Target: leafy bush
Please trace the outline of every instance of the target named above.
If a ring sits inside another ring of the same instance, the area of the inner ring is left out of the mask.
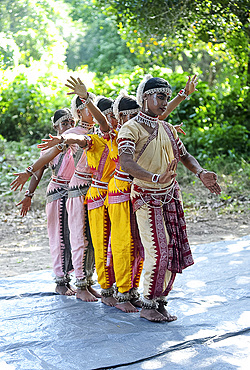
[[[50,117],[53,116],[55,110],[65,106],[66,105],[65,92],[59,92],[55,95],[47,93],[44,91],[49,84],[53,85],[52,77],[48,77],[46,76],[35,84],[30,84],[26,76],[22,72],[10,83],[2,89],[0,103],[1,116],[0,123],[0,131],[3,137],[10,141],[18,141],[23,140],[29,143],[35,143],[41,139],[45,135],[52,130]]]

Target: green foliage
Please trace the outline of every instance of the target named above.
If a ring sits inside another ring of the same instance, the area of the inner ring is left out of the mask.
[[[38,79],[38,82],[34,84],[29,83],[27,78],[22,72],[11,82],[2,88],[0,103],[1,116],[0,125],[0,131],[3,137],[10,141],[16,141],[25,140],[31,144],[38,141],[52,130],[50,117],[53,116],[55,110],[65,106],[65,92],[60,92],[58,91],[56,95],[53,95],[51,90],[56,82],[46,76],[43,78]],[[50,94],[46,93],[46,88],[50,83]]]
[[[116,24],[111,18],[108,18],[102,14],[98,8],[93,5],[92,1],[70,0],[66,0],[67,3],[71,4],[71,15],[74,21],[81,21],[81,23],[84,27],[84,32],[76,34],[74,38],[69,41],[69,46],[67,52],[67,64],[69,68],[74,69],[78,66],[88,64],[89,70],[101,75],[116,71],[117,74],[122,69],[129,69],[137,64],[136,57],[132,54],[131,54],[125,40],[122,39],[118,32]]]
[[[209,60],[209,55],[217,53],[216,58],[222,58],[229,67],[233,64],[239,75],[246,79],[241,83],[245,86],[250,83],[249,66],[250,62],[248,48],[250,36],[249,17],[249,0],[239,0],[235,1],[229,0],[204,1],[196,0],[146,0],[142,1],[138,0],[121,1],[111,0],[93,0],[107,16],[115,18],[122,37],[126,39],[132,53],[136,53],[141,65],[150,66],[152,62],[159,65],[173,68],[175,64],[185,66],[184,70],[188,70],[191,66],[188,59],[192,59],[196,63],[195,56],[198,52],[203,59]],[[209,67],[211,75],[216,67],[216,62],[211,66],[206,63],[199,66],[203,72]],[[216,71],[219,75],[220,70]],[[205,78],[208,79],[208,73]]]

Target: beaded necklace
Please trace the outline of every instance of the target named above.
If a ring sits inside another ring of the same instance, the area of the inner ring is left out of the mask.
[[[154,128],[158,125],[158,116],[156,117],[152,117],[141,111],[140,111],[136,117],[134,119],[139,123],[143,123],[149,127]]]

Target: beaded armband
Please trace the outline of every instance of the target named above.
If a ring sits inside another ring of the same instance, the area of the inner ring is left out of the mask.
[[[135,151],[135,144],[132,140],[126,139],[119,139],[118,146],[118,152],[119,156],[124,153],[129,154],[130,154],[134,155]]]
[[[179,152],[181,157],[187,154],[187,151],[183,143],[179,137],[176,141],[177,145],[179,149]]]

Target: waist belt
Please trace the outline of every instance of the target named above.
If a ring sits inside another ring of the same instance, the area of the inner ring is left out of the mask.
[[[135,184],[134,185],[134,191],[138,192],[139,193],[148,194],[157,195],[162,196],[160,195],[165,195],[171,191],[174,186],[176,182],[174,180],[170,185],[164,188],[143,188]]]
[[[52,176],[51,181],[52,182],[56,184],[66,185],[69,184],[70,180],[60,179],[54,176]]]
[[[105,182],[94,179],[92,179],[92,182],[91,187],[93,187],[107,190],[108,188],[108,182]]]
[[[114,178],[120,180],[125,181],[132,182],[131,177],[130,179],[129,174],[118,170],[119,169],[115,169],[115,171]]]
[[[82,179],[86,181],[91,181],[92,177],[92,174],[79,172],[80,171],[75,170],[74,176],[78,178]]]

